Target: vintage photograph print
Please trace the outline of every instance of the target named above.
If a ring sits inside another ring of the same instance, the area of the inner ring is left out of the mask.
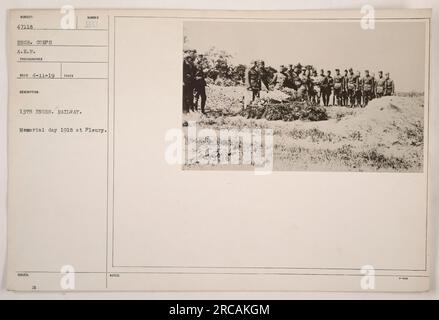
[[[184,169],[217,169],[283,171],[420,172],[424,170],[424,142],[426,138],[426,118],[428,106],[428,24],[426,20],[406,19],[376,20],[373,28],[365,28],[358,19],[348,20],[235,21],[184,21],[182,111],[185,136]]]

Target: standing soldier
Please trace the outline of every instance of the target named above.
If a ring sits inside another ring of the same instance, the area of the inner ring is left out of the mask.
[[[365,76],[362,81],[362,87],[363,101],[363,105],[364,107],[368,105],[369,101],[371,100],[372,94],[374,87],[374,80],[370,75],[368,70],[365,70]]]
[[[395,91],[395,87],[394,82],[390,77],[390,74],[388,73],[386,73],[385,86],[385,96],[390,96],[394,95]]]
[[[331,72],[329,69],[327,72],[328,85],[327,90],[327,106],[329,106],[330,98],[331,94],[333,94],[334,82],[332,75],[331,77]]]
[[[384,94],[385,88],[386,80],[383,76],[383,71],[379,71],[379,75],[378,78],[375,83],[375,94],[377,98],[381,98]]]
[[[194,67],[194,63],[193,65],[195,53],[194,51],[186,51],[183,61],[183,113],[188,113],[193,107],[193,98],[194,80],[195,76]]]
[[[276,89],[281,89],[287,86],[288,73],[286,68],[282,65],[281,65],[278,72],[275,74],[273,79],[271,83],[274,87]]]
[[[371,75],[373,83],[372,84],[372,90],[370,100],[372,100],[376,97],[375,90],[376,84],[376,80],[375,73],[371,73],[370,75]]]
[[[260,74],[258,68],[258,62],[256,61],[255,60],[253,65],[250,69],[248,73],[248,83],[249,87],[248,87],[252,92],[252,103],[255,99],[260,97],[261,83],[261,79]]]
[[[323,68],[322,70],[321,68],[320,73],[320,95],[322,99],[323,105],[325,105],[324,102],[324,88],[323,86],[326,81],[326,76]]]
[[[203,56],[201,54],[197,62],[195,69],[194,91],[194,95],[195,99],[194,104],[194,110],[198,112],[198,103],[200,96],[201,98],[201,112],[205,115],[206,93],[206,89],[205,91],[206,84],[205,77],[205,73],[203,69],[202,60]]]
[[[265,62],[263,61],[261,61],[260,64],[259,71],[261,82],[266,88],[268,92],[269,88],[269,82],[270,82],[269,78],[269,74],[268,70],[265,66]],[[262,85],[261,88],[262,90]]]
[[[302,84],[300,77],[300,70],[296,67],[294,68],[293,79],[292,77],[293,83],[293,89],[297,91],[301,86]]]
[[[302,100],[306,100],[307,98],[307,91],[309,83],[309,77],[308,79],[307,69],[303,68],[302,72],[299,77],[300,79],[301,84],[297,91],[299,99],[300,98],[302,98]]]
[[[347,86],[347,94],[349,98],[349,101],[351,108],[354,107],[356,98],[355,93],[356,95],[357,78],[355,74],[354,73],[352,68],[349,69],[349,75],[348,73],[346,88]]]
[[[295,72],[292,64],[289,64],[289,68],[288,69],[285,73],[286,76],[285,87],[292,88],[294,88],[294,82]],[[284,68],[282,65],[282,69]]]
[[[348,104],[348,87],[347,89],[348,81],[348,71],[346,68],[344,71],[343,81],[342,94],[342,104],[343,106],[347,106]]]
[[[331,93],[331,89],[332,81],[331,72],[329,69],[327,72],[327,75],[323,78],[321,86],[323,101],[324,106],[329,106],[329,101]]]
[[[325,74],[323,69],[321,69],[321,73],[320,75],[321,79],[320,86],[321,94],[323,105],[323,106],[327,106],[327,99],[326,101],[328,86],[329,86],[327,77]]]
[[[314,70],[311,79],[312,86],[311,95],[311,101],[318,105],[320,105],[321,91],[321,83],[324,76],[320,75],[321,76],[318,75],[316,70]]]
[[[361,72],[359,71],[357,71],[356,75],[355,94],[356,106],[360,106],[361,108],[362,102],[362,83]]]
[[[334,90],[333,99],[333,104],[335,107],[335,101],[337,101],[337,106],[339,106],[341,105],[342,97],[343,81],[343,77],[340,73],[340,69],[336,69],[336,74],[333,79],[333,86]]]
[[[312,101],[311,100],[312,92],[313,92],[313,88],[314,86],[312,81],[313,69],[309,68],[311,69],[307,69],[306,73],[307,77],[307,84],[308,102]]]

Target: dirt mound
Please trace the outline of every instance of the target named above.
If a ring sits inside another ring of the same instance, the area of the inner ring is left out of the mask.
[[[419,101],[404,97],[385,97],[373,100],[362,110],[364,111],[360,113],[354,118],[350,119],[352,125],[356,124],[361,125],[365,122],[369,122],[376,125],[382,124],[383,125],[391,123],[392,124],[399,124],[403,125],[415,123],[420,121],[423,122],[424,114],[423,104]]]
[[[403,97],[385,97],[380,99],[376,99],[370,102],[368,106],[361,110],[353,116],[343,118],[340,122],[340,128],[361,132],[374,133],[369,135],[371,142],[382,143],[387,145],[398,144],[420,145],[423,143],[424,119],[424,109],[421,100]]]

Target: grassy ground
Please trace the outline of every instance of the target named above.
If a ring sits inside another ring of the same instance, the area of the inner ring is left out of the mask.
[[[366,108],[329,107],[327,111],[329,119],[324,121],[305,121],[299,120],[287,122],[281,120],[275,121],[249,119],[235,114],[242,108],[242,92],[238,87],[235,95],[231,94],[233,88],[228,88],[227,100],[224,106],[223,99],[219,98],[223,93],[219,94],[214,91],[223,91],[219,88],[211,87],[208,92],[212,98],[207,105],[211,112],[206,116],[194,115],[198,128],[225,129],[262,128],[269,128],[274,130],[274,170],[348,171],[378,171],[401,172],[421,172],[423,167],[424,135],[424,110],[422,97],[387,97],[373,100]],[[200,165],[194,164],[188,168],[196,168]]]

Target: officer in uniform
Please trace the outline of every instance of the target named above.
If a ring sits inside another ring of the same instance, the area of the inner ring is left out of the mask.
[[[327,73],[322,82],[322,93],[324,106],[329,106],[329,102],[333,85],[333,79],[331,75],[331,71],[329,70],[328,69]]]
[[[306,100],[307,99],[309,83],[308,70],[304,68],[302,71],[302,72],[299,77],[300,79],[301,85],[299,86],[297,91],[299,99],[300,98],[302,98],[302,100]]]
[[[326,81],[326,77],[324,69],[321,69],[320,72],[320,86],[321,96],[323,104],[324,105],[325,105],[324,102],[324,86],[323,86]]]
[[[374,81],[373,77],[371,77],[368,70],[365,70],[365,76],[362,81],[362,87],[363,103],[366,107],[371,99],[373,90],[374,90]]]
[[[384,95],[386,96],[390,96],[394,95],[395,91],[395,87],[394,82],[390,77],[390,74],[388,73],[386,73],[385,87],[385,91]]]
[[[321,85],[324,74],[319,76],[316,70],[314,70],[310,80],[311,80],[312,88],[310,95],[311,93],[311,101],[318,105],[320,105],[321,97]]]
[[[255,99],[260,97],[261,83],[261,79],[258,66],[258,62],[254,60],[253,66],[249,69],[248,76],[248,87],[252,92],[252,103]]]
[[[201,111],[204,115],[205,113],[206,95],[206,89],[205,91],[206,84],[205,77],[205,73],[203,69],[202,62],[202,54],[199,58],[195,68],[194,90],[194,95],[195,99],[194,104],[194,110],[198,112],[198,102],[201,97]]]
[[[285,73],[286,76],[285,87],[292,88],[294,88],[294,82],[295,72],[292,64],[289,64],[288,70]],[[284,67],[285,66],[282,66],[282,71]]]
[[[337,106],[340,106],[342,102],[343,81],[343,77],[340,73],[340,69],[335,69],[336,73],[333,79],[333,86],[334,90],[333,99],[333,104],[335,107],[335,101],[337,102]]]
[[[298,90],[302,85],[301,79],[300,76],[300,72],[298,68],[296,67],[294,68],[293,79],[293,88],[294,90]]]
[[[275,74],[273,79],[271,83],[271,85],[273,85],[275,89],[281,89],[288,86],[287,85],[288,73],[287,68],[282,65],[281,65],[278,72]]]
[[[328,79],[326,75],[325,74],[323,69],[321,69],[320,74],[321,79],[320,86],[322,100],[323,106],[327,106],[327,99],[326,101],[327,92],[329,84],[328,83]]]
[[[329,69],[327,72],[328,83],[327,92],[327,104],[329,107],[330,97],[333,93],[334,85],[334,80],[331,74],[331,72]]]
[[[356,106],[360,106],[361,108],[362,102],[362,83],[361,72],[359,71],[357,71],[356,75],[355,94]]]
[[[347,86],[348,78],[348,71],[346,68],[344,71],[343,81],[342,94],[342,104],[343,106],[347,106],[348,104],[348,90]]]
[[[384,94],[385,90],[386,79],[383,76],[383,71],[379,71],[378,79],[376,80],[375,85],[375,94],[377,98],[381,98]]]
[[[193,93],[194,87],[195,71],[194,60],[196,51],[186,51],[183,61],[183,113],[188,113],[193,107]]]
[[[266,88],[268,92],[269,89],[269,82],[270,82],[269,78],[269,74],[268,70],[265,66],[265,62],[261,60],[259,68],[259,72],[261,80],[261,82]],[[262,90],[262,87],[261,88]]]
[[[376,84],[376,80],[375,73],[372,72],[370,75],[372,78],[373,82],[372,86],[372,90],[370,100],[373,100],[376,96],[375,90]]]
[[[356,98],[355,93],[356,95],[357,78],[355,74],[354,73],[352,68],[349,69],[349,74],[348,74],[346,87],[347,89],[347,94],[349,98],[349,101],[351,108],[354,107],[356,100]]]

